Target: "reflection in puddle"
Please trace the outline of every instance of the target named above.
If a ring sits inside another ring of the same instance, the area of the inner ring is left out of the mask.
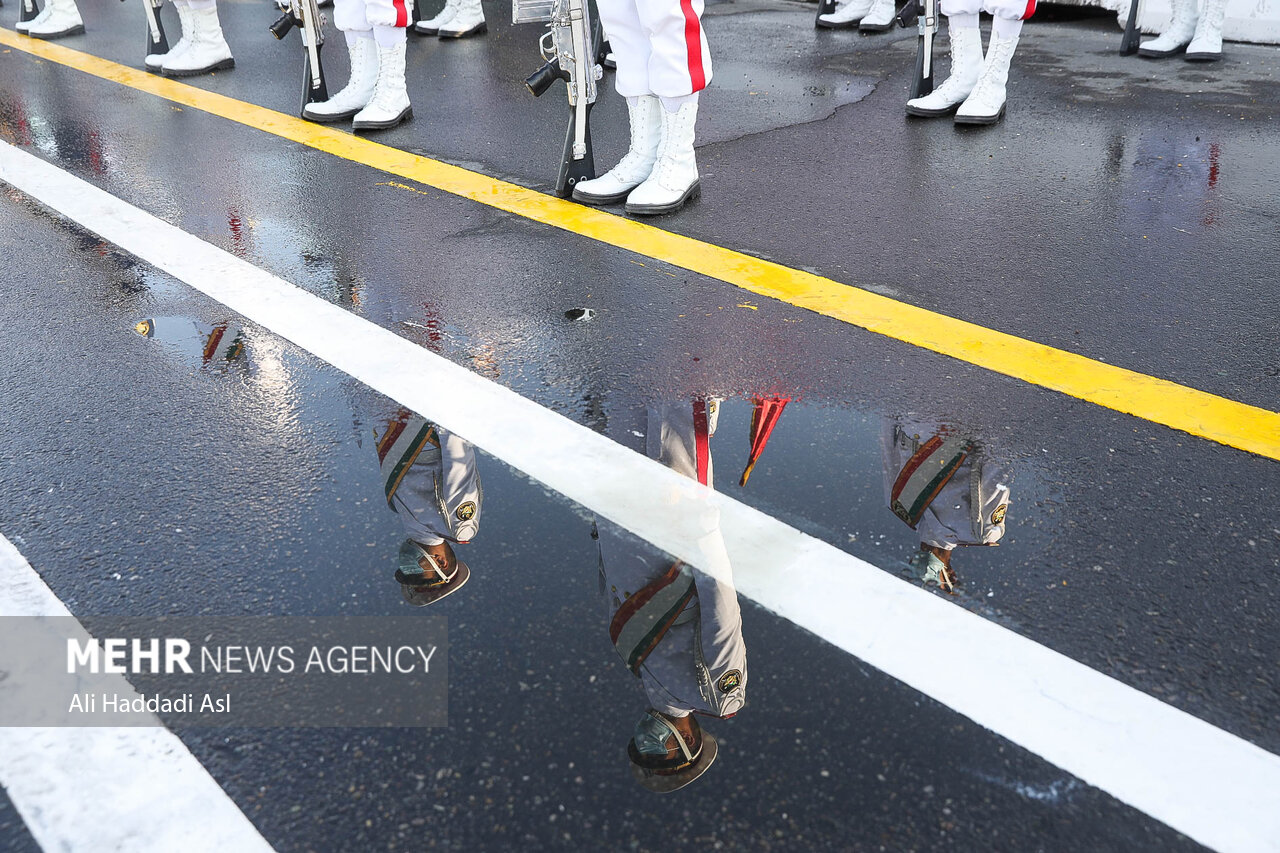
[[[483,504],[483,493],[474,449],[468,441],[402,408],[385,426],[376,443],[386,502],[397,513],[407,537],[400,549],[396,580],[401,584],[403,599],[416,606],[427,606],[459,590],[470,578],[470,567],[455,555],[453,544],[468,544],[478,531]]]
[[[885,492],[890,511],[920,536],[920,552],[909,560],[916,578],[954,594],[958,579],[951,560],[957,547],[996,545],[1003,536],[1010,492],[1004,467],[988,458],[979,444],[946,425],[886,419],[882,435]]]
[[[599,543],[601,584],[609,603],[611,640],[620,657],[642,686],[649,706],[636,726],[627,750],[634,777],[647,789],[661,794],[679,789],[701,776],[717,757],[716,737],[702,729],[695,715],[724,719],[734,715],[744,706],[747,671],[740,610],[716,509],[704,504],[697,519],[702,563],[696,570],[632,538],[615,525],[601,520],[593,530]],[[711,487],[714,481],[709,442],[717,428],[719,401],[698,399],[688,403],[661,404],[632,413],[633,423],[610,425],[621,429],[628,445],[642,440],[646,455],[681,474]]]
[[[133,329],[145,338],[157,338],[178,349],[187,355],[198,359],[203,367],[214,369],[224,369],[232,365],[246,366],[250,360],[247,350],[247,340],[243,328],[228,321],[205,324],[187,318],[173,317],[158,317],[140,320]]]

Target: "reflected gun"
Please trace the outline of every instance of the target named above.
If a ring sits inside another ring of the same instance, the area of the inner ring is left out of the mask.
[[[316,0],[276,0],[284,14],[270,26],[270,31],[280,41],[295,27],[300,30],[305,51],[304,82],[301,104],[303,111],[309,103],[327,101],[329,97],[321,60],[321,51],[324,41],[323,29],[326,19],[318,10]]]
[[[540,48],[545,63],[524,82],[533,96],[541,96],[559,78],[566,82],[570,114],[562,160],[556,184],[556,196],[568,198],[577,182],[594,178],[595,170],[588,115],[597,98],[597,83],[604,74],[598,60],[602,34],[587,0],[513,0],[513,19],[514,23],[547,22],[548,30],[541,39]]]

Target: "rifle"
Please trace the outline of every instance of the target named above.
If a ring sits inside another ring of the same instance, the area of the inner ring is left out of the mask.
[[[171,47],[166,36],[159,13],[163,0],[142,0],[147,22],[148,34],[148,39],[144,56],[155,54],[166,54],[170,52]]]
[[[588,115],[597,98],[597,82],[603,75],[603,69],[597,62],[603,32],[587,0],[513,0],[513,19],[515,23],[547,21],[549,30],[541,38],[540,49],[545,64],[526,79],[526,86],[535,97],[540,96],[559,78],[566,82],[570,114],[563,155],[556,185],[556,195],[562,198],[570,197],[577,182],[594,178],[595,170]]]
[[[818,0],[817,5],[817,12],[815,18],[815,27],[822,26],[817,22],[822,15],[834,13],[837,8],[837,0]]]
[[[276,0],[284,14],[269,27],[270,31],[280,41],[296,26],[300,31],[305,51],[304,76],[301,109],[305,109],[308,104],[330,100],[320,57],[324,41],[323,28],[327,20],[317,9],[317,0]]]
[[[25,23],[33,20],[39,15],[39,8],[36,3],[36,0],[22,0],[20,10],[19,23]]]
[[[930,94],[933,90],[933,44],[939,28],[937,0],[910,0],[898,13],[896,19],[900,26],[908,29],[914,22],[918,31],[918,43],[915,74],[910,92],[909,100]]]
[[[1120,55],[1133,55],[1139,50],[1140,33],[1137,26],[1137,21],[1139,6],[1139,0],[1130,0],[1130,6],[1126,24],[1119,51]]]

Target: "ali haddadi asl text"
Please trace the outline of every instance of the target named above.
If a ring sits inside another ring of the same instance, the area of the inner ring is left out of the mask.
[[[111,693],[77,693],[72,696],[67,713],[104,714],[114,713],[129,714],[149,713],[154,714],[231,713],[231,694],[218,695],[206,694],[197,702],[193,693],[185,693],[175,698],[163,698],[158,694],[151,696]]]

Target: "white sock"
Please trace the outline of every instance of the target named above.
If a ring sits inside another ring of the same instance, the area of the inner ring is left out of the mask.
[[[667,112],[674,113],[679,111],[681,107],[688,103],[697,103],[699,93],[695,92],[688,95],[672,97],[665,96],[661,96],[661,100],[664,108]]]
[[[202,11],[211,10],[216,8],[216,0],[188,0],[187,4],[190,9],[198,11]]]
[[[344,34],[348,46],[353,46],[358,39],[373,39],[373,34],[372,30],[346,30]]]
[[[407,39],[405,28],[389,26],[375,26],[373,29],[373,34],[379,48],[385,49],[394,47],[405,43]]]
[[[977,29],[979,26],[979,15],[976,13],[962,13],[948,16],[948,27],[953,30],[958,29]]]
[[[993,18],[993,33],[1006,40],[1018,37],[1024,22],[1023,20],[1013,20],[1000,17]]]

